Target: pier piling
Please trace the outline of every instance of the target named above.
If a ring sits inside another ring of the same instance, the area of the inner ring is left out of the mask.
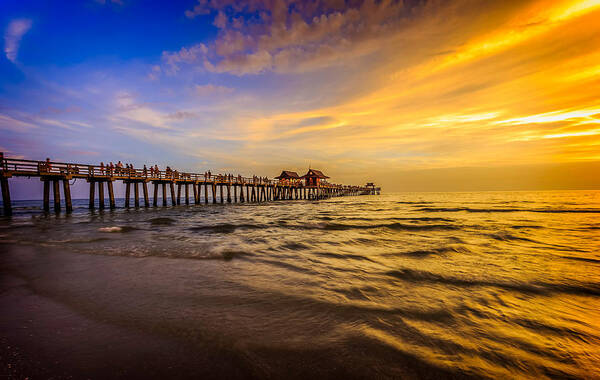
[[[70,184],[68,179],[63,179],[63,190],[65,201],[65,209],[67,213],[71,213],[73,210],[72,206],[72,202],[70,190]]]
[[[139,208],[140,204],[139,199],[139,189],[138,182],[133,182],[132,184],[134,187],[134,202],[135,208]]]
[[[110,209],[114,209],[116,208],[115,199],[112,180],[107,182],[107,187],[109,195],[109,205]]]
[[[46,213],[50,211],[49,201],[50,189],[50,184],[49,180],[45,179],[42,178],[43,182],[44,182],[43,199],[43,209]]]
[[[143,183],[142,181],[143,191],[144,201],[144,205],[145,207],[149,207],[149,203],[148,190],[147,183],[145,180]]]
[[[60,201],[60,193],[59,184],[58,180],[53,180],[53,186],[54,204],[54,208],[55,212],[59,213],[61,208]]]
[[[104,185],[102,181],[98,181],[98,189],[99,205],[99,209],[102,210],[105,208],[104,199]]]
[[[126,188],[125,203],[125,207],[128,208],[130,207],[130,187],[131,183],[130,182],[126,182]]]
[[[92,181],[90,181],[89,202],[89,207],[90,209],[94,209],[95,207],[95,183]]]
[[[8,180],[9,179],[4,176],[0,176],[0,185],[2,194],[3,206],[4,214],[7,215],[11,215],[12,213],[12,206],[11,202],[9,185]]]
[[[156,207],[157,207],[158,203],[158,186],[159,186],[157,182],[154,182],[154,186],[153,201],[153,206]]]
[[[170,182],[170,188],[172,204],[174,207],[176,204],[175,192],[174,183],[172,182]]]

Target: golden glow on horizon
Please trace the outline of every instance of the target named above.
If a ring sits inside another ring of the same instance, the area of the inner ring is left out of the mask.
[[[361,47],[348,45],[349,54],[338,57],[337,63],[321,71],[314,67],[279,73],[275,68],[264,71],[267,85],[213,92],[181,110],[183,114],[199,115],[183,133],[173,133],[186,122],[168,118],[149,103],[132,108],[127,97],[120,96],[120,112],[112,116],[117,126],[123,121],[153,125],[151,132],[145,134],[125,122],[119,131],[153,142],[164,141],[191,152],[201,160],[210,157],[227,169],[244,170],[240,162],[253,170],[262,167],[274,172],[289,164],[292,170],[300,161],[328,168],[328,173],[343,182],[378,174],[385,179],[392,172],[401,170],[551,164],[599,160],[600,128],[600,1],[533,1],[524,2],[484,2],[485,6],[475,7],[469,2],[427,3],[423,12],[375,37],[369,36]],[[214,146],[190,147],[193,139],[220,142]],[[288,37],[302,49],[303,39],[295,35]],[[271,76],[274,70],[279,77],[275,86]],[[205,89],[228,89],[214,85]],[[223,150],[228,143],[236,149]]]
[[[249,139],[259,145],[281,138],[286,139],[286,146],[301,149],[318,145],[331,154],[342,155],[347,151],[362,152],[363,161],[405,168],[424,168],[475,165],[535,164],[577,161],[597,157],[598,129],[600,110],[600,96],[597,58],[600,47],[600,1],[561,2],[550,5],[544,1],[539,1],[519,10],[499,24],[490,19],[487,29],[479,31],[474,37],[462,36],[469,41],[457,48],[435,46],[436,50],[455,50],[445,55],[422,54],[422,59],[415,59],[417,64],[398,69],[388,64],[392,72],[379,70],[364,77],[386,84],[360,96],[326,107],[304,111],[273,114],[255,118],[243,128],[247,133],[238,139]],[[424,43],[417,32],[409,29],[399,37],[409,41],[407,34],[415,33],[415,41]],[[417,54],[408,49],[396,54],[401,63],[404,54]],[[388,157],[392,151],[397,151],[396,157]],[[297,123],[307,121],[308,125]]]

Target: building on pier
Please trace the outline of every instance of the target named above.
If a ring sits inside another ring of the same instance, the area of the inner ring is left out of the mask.
[[[285,170],[283,170],[279,176],[273,178],[280,180],[298,180],[301,178],[300,177],[297,173],[297,172]]]
[[[283,170],[281,174],[278,176],[273,178],[279,180],[280,183],[287,184],[296,184],[300,182],[300,177],[297,173],[293,171]]]
[[[309,187],[318,186],[319,186],[320,182],[325,179],[330,178],[322,173],[321,171],[314,169],[309,169],[307,173],[303,176],[301,178],[305,179],[305,186]]]

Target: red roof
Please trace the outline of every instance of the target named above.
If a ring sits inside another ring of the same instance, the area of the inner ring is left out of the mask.
[[[273,178],[278,179],[298,179],[300,178],[298,174],[296,173],[297,172],[284,170],[279,176]]]
[[[309,170],[305,175],[300,178],[303,178],[314,177],[322,179],[330,178],[322,173],[321,171],[314,169],[309,169]]]

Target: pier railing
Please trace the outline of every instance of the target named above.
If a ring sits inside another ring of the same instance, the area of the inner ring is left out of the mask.
[[[302,181],[278,180],[261,177],[245,177],[240,175],[181,172],[176,170],[156,170],[152,169],[116,167],[52,161],[40,161],[10,158],[1,158],[0,163],[0,170],[18,176],[68,176],[72,178],[107,178],[121,180],[135,179],[152,181],[171,180],[178,182],[186,182],[184,181],[260,185],[271,185],[278,184],[298,186],[303,186]],[[322,181],[322,186],[338,188],[363,188],[360,186],[353,186],[334,184]]]

